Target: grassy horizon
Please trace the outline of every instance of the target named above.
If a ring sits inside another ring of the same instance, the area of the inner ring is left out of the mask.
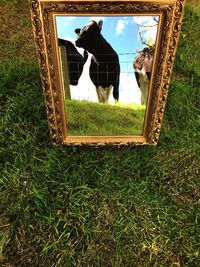
[[[200,40],[199,36],[200,10],[199,1],[192,0],[187,4],[175,63],[173,79],[171,83],[159,142],[156,147],[100,148],[54,147],[49,137],[49,132],[32,34],[28,3],[24,0],[15,0],[11,1],[1,0],[0,5],[1,9],[0,48],[0,267],[7,267],[151,267],[200,267],[200,261],[200,221],[200,181],[199,177],[200,157],[200,74],[199,70]]]

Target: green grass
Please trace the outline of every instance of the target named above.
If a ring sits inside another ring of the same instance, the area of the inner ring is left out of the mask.
[[[198,69],[199,42],[198,31],[200,16],[197,9],[188,4],[185,15],[175,66],[175,75],[171,85],[159,143],[157,147],[96,148],[53,147],[50,140],[38,69],[33,50],[27,48],[10,51],[8,46],[0,50],[6,52],[0,63],[0,266],[5,267],[45,267],[49,266],[60,267],[78,266],[83,267],[163,267],[185,266],[200,267],[199,216],[200,183],[199,178],[200,154],[200,104],[200,77]],[[14,19],[18,9],[18,19],[23,21],[28,15],[27,1],[22,0],[12,2],[4,1],[0,2]],[[21,35],[22,28],[14,33]],[[27,37],[26,43],[33,41]],[[8,35],[7,44],[11,40]],[[9,50],[13,58],[9,57]]]
[[[69,135],[131,135],[129,134],[141,135],[143,130],[143,126],[145,113],[145,105],[122,104],[118,104],[112,105],[108,104],[94,103],[86,101],[79,101],[73,100],[71,101],[66,101],[68,132]]]

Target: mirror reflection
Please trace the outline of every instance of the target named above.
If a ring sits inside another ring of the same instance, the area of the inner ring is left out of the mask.
[[[152,69],[157,32],[159,20],[159,16],[106,16],[102,17],[70,16],[56,16],[56,23],[58,44],[60,60],[60,68],[62,81],[65,94],[65,102],[67,113],[67,126],[68,135],[140,135],[142,134],[150,81],[152,74]]]

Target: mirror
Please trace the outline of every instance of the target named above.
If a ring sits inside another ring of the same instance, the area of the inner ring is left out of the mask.
[[[68,116],[68,135],[142,135],[148,93],[150,83],[154,52],[156,44],[157,31],[159,22],[159,16],[104,16],[99,17],[77,16],[56,16],[56,27],[59,50],[60,62],[59,68],[60,68],[65,95],[65,104]]]
[[[30,2],[33,28],[41,73],[43,86],[52,139],[54,143],[60,143],[68,145],[123,145],[156,144],[158,141],[164,109],[166,102],[169,85],[183,12],[184,0],[152,1],[125,1],[103,2],[99,1],[91,2],[36,0]]]

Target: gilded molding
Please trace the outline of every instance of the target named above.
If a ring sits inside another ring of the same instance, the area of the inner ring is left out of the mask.
[[[39,1],[37,0],[31,0],[30,3],[30,7],[32,20],[33,30],[36,47],[40,69],[43,92],[44,95],[47,114],[48,119],[49,123],[50,132],[53,143],[56,144],[60,142],[60,133],[58,132],[59,110],[60,109],[55,109],[56,104],[57,106],[56,99],[56,90],[55,88],[51,88],[50,78],[48,77],[53,77],[53,73],[49,73],[49,69],[45,47],[44,35],[43,34],[41,17],[40,16]]]
[[[178,39],[180,31],[183,15],[184,4],[185,0],[177,0],[174,14],[173,15],[173,22],[171,27],[172,29],[170,36],[168,36],[169,40],[169,44],[167,48],[167,56],[163,64],[165,68],[160,89],[160,90],[156,91],[159,93],[157,101],[155,101],[155,108],[154,119],[152,127],[152,133],[150,139],[150,143],[153,144],[157,144],[160,134],[163,117],[167,98],[169,90],[170,81],[172,74],[175,57],[177,47],[178,43]]]
[[[41,74],[43,90],[50,129],[52,139],[54,144],[76,145],[83,146],[87,145],[94,146],[127,146],[142,145],[147,143],[153,145],[157,144],[159,138],[163,116],[169,89],[169,82],[171,77],[178,40],[183,13],[183,9],[185,0],[177,0],[176,5],[159,3],[152,2],[152,3],[143,1],[139,2],[126,1],[97,1],[87,3],[87,1],[47,1],[43,2],[39,0],[29,0],[31,12],[34,36]],[[128,142],[104,142],[94,141],[88,142],[84,141],[84,135],[82,141],[67,142],[67,136],[64,136],[65,132],[63,128],[64,123],[59,90],[56,74],[57,68],[56,68],[54,51],[52,43],[52,30],[53,26],[52,21],[52,14],[68,14],[73,15],[82,14],[86,15],[91,14],[128,14],[162,14],[160,38],[158,45],[157,51],[159,55],[155,67],[155,71],[149,104],[150,106],[147,121],[146,138],[146,142],[136,140]]]

